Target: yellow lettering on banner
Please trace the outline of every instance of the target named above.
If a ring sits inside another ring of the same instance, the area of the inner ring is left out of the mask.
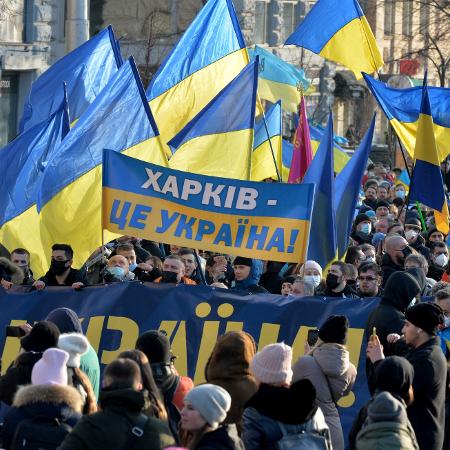
[[[211,354],[218,337],[219,333],[219,321],[206,321],[204,324],[203,330],[197,361],[194,382],[195,385],[203,383],[205,380],[204,373],[204,369],[206,365],[208,359]]]
[[[175,366],[179,374],[183,376],[188,376],[187,351],[186,323],[185,321],[180,321],[178,328],[176,331],[171,344],[171,347],[174,355],[177,357],[175,361]]]
[[[5,343],[2,354],[1,361],[2,366],[1,374],[3,375],[18,355],[20,350],[20,339],[13,337],[7,337]],[[11,320],[10,323],[11,326],[16,326],[25,324],[28,321],[24,320]]]
[[[111,316],[108,319],[107,328],[111,330],[117,330],[122,332],[122,338],[119,347],[115,350],[104,350],[102,353],[101,362],[104,364],[108,364],[115,360],[121,352],[134,348],[138,337],[139,337],[139,328],[136,322],[131,319],[125,317]]]
[[[260,351],[266,346],[270,344],[278,342],[278,337],[280,328],[280,324],[275,324],[263,323],[261,329],[259,341],[258,346],[258,351]]]
[[[235,322],[231,321],[227,323],[225,332],[238,331],[242,331],[244,323],[242,322]]]
[[[298,358],[304,355],[304,345],[307,340],[308,331],[311,330],[316,329],[316,327],[301,326],[298,331],[292,345],[293,351],[293,356],[292,361],[294,365]]]
[[[100,345],[101,337],[105,316],[94,316],[89,319],[89,324],[86,332],[86,336],[94,350],[98,353]]]

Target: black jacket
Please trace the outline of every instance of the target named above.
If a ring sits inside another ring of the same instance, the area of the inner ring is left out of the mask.
[[[409,246],[421,254],[429,261],[430,249],[425,245],[425,241],[424,237],[419,234],[416,239],[413,243],[409,244]]]
[[[381,267],[383,274],[383,278],[382,287],[384,288],[389,278],[394,272],[399,271],[403,271],[404,267],[399,265],[394,262],[390,256],[386,253],[382,256]]]
[[[440,347],[439,338],[434,337],[417,348],[410,350],[406,357],[414,368],[414,377],[413,381],[414,397],[414,401],[407,409],[408,417],[413,427],[416,434],[419,446],[421,450],[441,450],[444,438],[444,411],[447,367],[445,357]]]
[[[44,282],[46,286],[70,286],[74,283],[81,282],[87,286],[88,282],[86,278],[86,274],[84,270],[79,270],[71,268],[70,269],[69,273],[62,285],[60,285],[56,279],[55,275],[49,271],[42,277],[39,280]]]
[[[343,291],[339,292],[334,292],[325,285],[325,286],[321,288],[320,285],[317,289],[315,293],[316,296],[332,297],[339,298],[358,298],[358,296],[354,290],[353,289],[353,288],[348,285],[345,286]]]
[[[447,267],[448,266],[443,267],[430,263],[427,275],[427,277],[434,279],[436,281],[440,281]]]
[[[242,440],[238,437],[237,429],[235,424],[229,424],[227,425],[223,425],[213,431],[205,433],[201,438],[196,447],[196,450],[208,450],[212,449],[217,450],[245,450]]]
[[[82,418],[57,450],[120,450],[124,447],[134,425],[145,404],[144,395],[140,392],[125,388],[126,389],[108,389],[103,391],[100,396],[100,404],[102,411]],[[149,417],[144,428],[144,435],[136,441],[133,450],[157,450],[174,445],[174,440],[168,428],[167,424],[157,419]]]

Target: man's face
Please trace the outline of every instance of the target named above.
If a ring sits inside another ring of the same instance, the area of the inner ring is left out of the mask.
[[[403,266],[405,258],[403,251],[407,246],[407,242],[408,241],[404,240],[403,241],[399,240],[399,241],[395,243],[390,251],[391,252],[387,252],[391,257],[394,262],[398,265]]]
[[[171,244],[170,245],[170,254],[174,255],[178,253],[181,247],[177,245]]]
[[[123,269],[126,275],[129,271],[129,265],[128,261],[124,256],[120,255],[116,255],[111,257],[108,261],[108,267],[119,267]]]
[[[389,208],[385,206],[379,206],[376,210],[376,217],[379,219],[385,217],[387,217],[389,213]]]
[[[251,270],[251,266],[241,265],[234,265],[233,267],[236,281],[242,281],[246,279],[249,275]]]
[[[12,263],[22,268],[27,268],[29,265],[29,256],[26,254],[16,253],[12,253],[10,258]]]
[[[197,266],[196,261],[194,255],[190,254],[185,254],[187,255],[181,255],[181,257],[185,265],[185,272],[187,277],[191,277],[193,273]]]
[[[384,200],[388,198],[388,193],[387,189],[383,187],[379,187],[377,192],[377,196],[379,200],[380,199]]]
[[[66,267],[68,268],[72,266],[73,261],[72,259],[68,259],[66,254],[64,250],[54,250],[51,255],[51,259],[55,261],[65,261],[66,263]]]
[[[292,285],[291,291],[291,295],[292,295],[296,297],[305,297],[304,288],[303,284],[294,282]]]
[[[375,296],[377,295],[380,283],[380,278],[374,270],[369,270],[365,272],[361,272],[358,278],[359,282],[359,289],[362,294],[369,296]]]
[[[449,253],[448,252],[448,248],[445,246],[441,246],[443,247],[435,247],[431,255],[431,259],[435,262],[436,262],[436,260],[439,256],[440,255],[444,255],[448,257]]]
[[[404,335],[406,344],[410,345],[414,347],[418,339],[419,335],[419,331],[420,329],[407,320],[406,320],[404,326],[402,330],[402,334]]]
[[[136,264],[136,255],[134,250],[119,250],[118,252],[117,250],[117,255],[120,255],[127,259],[129,265],[134,264]]]
[[[387,234],[388,224],[387,220],[380,220],[376,223],[375,228],[376,232],[380,232],[386,234]]]
[[[185,270],[183,262],[177,259],[167,258],[166,258],[163,263],[163,271],[172,272],[176,273],[177,275],[177,282],[180,283],[183,276],[184,276]]]
[[[357,269],[366,258],[365,254],[360,250],[358,250],[355,260],[353,264]]]
[[[337,277],[337,281],[340,285],[344,280],[345,282],[344,278],[343,273],[339,265],[331,265],[329,272]]]
[[[370,248],[364,252],[365,258],[367,260],[371,261],[375,261],[376,259],[376,254],[375,249],[371,248]]]
[[[377,195],[377,191],[374,188],[370,187],[366,189],[365,194],[365,198],[369,200],[373,200],[376,199]]]
[[[440,306],[443,311],[444,315],[449,318],[450,318],[450,297],[449,297],[438,300],[436,300],[436,303]]]
[[[435,231],[430,235],[429,240],[431,242],[444,242],[444,237],[442,233],[438,231]]]
[[[405,224],[405,236],[406,238],[409,243],[413,243],[417,240],[420,230],[419,226],[409,224]]]

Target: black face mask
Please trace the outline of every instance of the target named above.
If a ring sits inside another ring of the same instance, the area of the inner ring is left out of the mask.
[[[328,288],[333,289],[337,288],[337,287],[340,283],[340,281],[338,281],[338,276],[335,275],[329,272],[326,278],[326,284]]]
[[[347,280],[347,283],[346,284],[350,286],[355,286],[356,284],[356,280]]]
[[[68,268],[69,267],[65,265],[68,261],[69,260],[62,261],[52,260],[51,263],[50,268],[50,272],[55,275],[60,275],[65,272]]]
[[[161,282],[166,283],[177,283],[178,281],[177,276],[178,278],[178,274],[174,272],[170,271],[162,271],[162,277]]]

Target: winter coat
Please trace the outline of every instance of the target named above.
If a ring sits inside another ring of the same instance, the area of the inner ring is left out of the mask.
[[[406,415],[405,407],[404,403],[387,392],[382,392],[375,397],[368,409],[368,418],[366,424],[358,434],[356,440],[356,450],[417,450],[419,449],[414,431]]]
[[[349,353],[343,345],[332,343],[321,343],[312,350],[311,354],[300,357],[293,367],[293,380],[308,379],[313,383],[317,393],[317,404],[322,410],[324,414],[326,422],[330,430],[333,450],[344,450],[344,439],[338,409],[337,411],[336,403],[340,398],[348,394],[351,390],[355,381],[357,373],[355,366],[350,362]]]
[[[428,277],[434,279],[435,281],[439,281],[443,278],[442,277],[446,270],[447,266],[443,267],[430,263],[427,275]]]
[[[58,283],[56,277],[53,273],[49,271],[42,277],[39,280],[44,282],[46,286],[71,286],[73,283],[80,282],[88,286],[88,282],[86,276],[86,271],[82,270],[75,269],[71,267],[67,277],[62,285]]]
[[[429,260],[430,253],[430,249],[425,245],[425,241],[424,237],[419,234],[414,242],[409,244],[409,246],[421,254],[428,260]]]
[[[8,405],[12,404],[14,396],[19,387],[31,383],[31,374],[34,364],[42,357],[42,353],[38,352],[26,352],[19,355],[14,363],[10,366],[5,374],[0,377],[0,400]]]
[[[9,410],[5,417],[2,433],[3,443],[3,448],[7,450],[10,448],[16,429],[23,420],[39,417],[55,418],[73,428],[81,417],[82,405],[83,401],[78,391],[71,386],[53,385],[28,385],[19,389],[14,399],[13,405]]]
[[[91,345],[89,344],[88,352],[82,355],[80,361],[80,369],[86,374],[90,381],[92,385],[95,395],[98,401],[100,386],[100,366],[97,354]]]
[[[259,284],[263,269],[263,265],[261,260],[256,259],[252,259],[252,266],[249,274],[247,278],[241,281],[235,280],[235,285],[230,289],[235,290],[242,290],[247,291],[251,293],[267,293],[268,291],[263,287],[259,285]]]
[[[383,280],[382,285],[383,289],[385,287],[388,280],[393,273],[399,271],[403,271],[404,267],[399,265],[395,263],[394,262],[390,256],[386,253],[382,256],[381,267],[383,274]]]
[[[346,284],[343,290],[339,292],[335,292],[330,289],[324,284],[323,286],[319,286],[316,291],[315,294],[317,296],[331,297],[340,298],[358,298],[358,296],[356,292],[351,286],[347,285]]]
[[[313,384],[308,380],[301,380],[292,384],[290,388],[261,384],[257,392],[249,401],[244,408],[242,437],[246,450],[276,450],[277,442],[284,436],[278,422],[284,423],[288,431],[294,431],[301,425],[311,420],[310,424],[311,428],[326,435],[330,445],[329,432],[322,411],[315,405],[316,394]]]
[[[236,425],[232,424],[224,425],[212,431],[208,432],[203,435],[194,450],[245,450],[242,440],[239,437],[237,430]]]
[[[136,423],[145,403],[143,394],[130,388],[122,389],[106,389],[100,395],[100,404],[102,411],[82,418],[57,450],[120,450],[125,446],[131,430]],[[157,450],[174,445],[174,440],[166,423],[154,418],[149,417],[144,427],[144,435],[136,441],[133,450]]]
[[[0,257],[0,280],[3,279],[7,281],[11,282],[15,285],[22,285],[24,278],[24,274],[21,268],[14,264],[8,259],[4,257]]]
[[[237,424],[239,434],[242,430],[242,418],[244,407],[247,402],[258,390],[256,382],[250,371],[249,366],[251,360],[256,352],[256,345],[252,337],[247,333],[240,331],[226,333],[218,339],[205,368],[205,377],[207,382],[223,387],[230,395],[232,400],[231,407],[224,422],[226,424],[233,423]]]
[[[446,384],[447,366],[446,359],[441,349],[438,337],[434,337],[425,343],[409,352],[406,357],[414,368],[415,373],[413,381],[414,397],[414,401],[407,409],[408,417],[416,433],[417,439],[421,450],[440,450],[443,444],[445,419],[444,415]]]

